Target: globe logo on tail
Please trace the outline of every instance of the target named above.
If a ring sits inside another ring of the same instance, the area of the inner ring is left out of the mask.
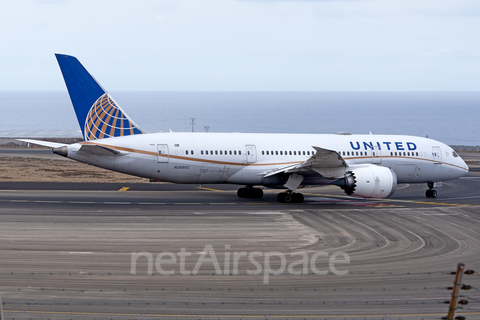
[[[137,134],[141,134],[143,133],[138,127],[111,98],[106,92],[99,98],[97,100],[90,109],[87,115],[85,123],[84,135],[85,141],[114,137],[124,136]]]

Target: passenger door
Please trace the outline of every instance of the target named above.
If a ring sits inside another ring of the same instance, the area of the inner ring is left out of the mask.
[[[440,147],[436,146],[432,147],[432,152],[435,164],[441,164],[442,162],[442,158],[441,151]]]
[[[169,149],[167,144],[158,144],[157,147],[157,162],[160,163],[168,163],[169,161]]]
[[[255,145],[246,145],[247,161],[247,163],[255,163],[257,160],[256,152],[256,148]]]

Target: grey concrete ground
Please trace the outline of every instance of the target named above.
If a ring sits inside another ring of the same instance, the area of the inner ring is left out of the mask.
[[[462,184],[475,185],[477,179],[463,179],[446,186],[442,199],[428,200],[416,194],[420,187],[401,188],[392,201],[367,201],[345,198],[333,188],[311,189],[303,205],[282,205],[271,201],[274,195],[266,194],[266,199],[248,202],[236,198],[234,190],[181,188],[164,186],[158,191],[84,191],[0,190],[0,283],[6,319],[139,319],[148,317],[170,319],[263,319],[267,318],[298,319],[438,319],[445,314],[453,278],[450,273],[459,261],[478,271],[479,259],[480,206],[473,190],[467,193]],[[479,275],[465,276],[464,282],[475,288],[464,292],[470,303],[458,311],[471,319],[480,319]],[[344,275],[334,274],[328,262],[335,252],[346,252],[351,262],[333,264]],[[160,253],[174,254],[178,262],[168,265],[169,256],[160,258],[160,266],[166,271],[174,271],[174,275],[162,275],[154,263]],[[195,275],[182,274],[180,259],[182,247],[192,255],[185,258],[184,271],[192,271],[199,260],[203,262]],[[295,275],[292,271],[303,272],[302,256],[290,254],[300,252],[307,254],[306,274]],[[235,270],[234,255],[256,253],[255,264],[245,256],[240,256]],[[136,273],[132,275],[132,253],[148,253],[135,261]],[[285,270],[281,271],[282,261],[278,254],[265,258],[271,251],[285,254]],[[152,275],[148,275],[148,254],[152,257]],[[280,270],[279,275],[265,274],[265,270]],[[315,269],[309,263],[316,253]],[[329,272],[325,275],[312,273],[317,270]],[[260,269],[260,275],[249,274]]]
[[[278,204],[275,200],[276,191],[267,190],[264,199],[245,200],[236,197],[235,188],[230,186],[185,186],[158,184],[84,184],[0,183],[0,283],[5,319],[348,319],[439,319],[447,314],[447,304],[454,277],[450,273],[460,261],[480,273],[480,212],[479,173],[473,172],[464,178],[445,183],[436,199],[425,199],[425,185],[401,185],[390,200],[364,200],[345,197],[340,189],[333,187],[303,189],[306,199],[304,204]],[[473,289],[460,292],[468,303],[456,313],[470,319],[480,319],[480,276],[475,274],[464,277],[463,283],[471,285]],[[133,264],[137,269],[132,271],[132,253],[143,253]],[[181,263],[182,247],[185,252],[185,264]],[[162,274],[162,270],[174,272],[170,275]],[[196,274],[190,274],[199,263]],[[118,191],[123,187],[131,187],[126,191]],[[333,255],[333,268],[329,263]]]

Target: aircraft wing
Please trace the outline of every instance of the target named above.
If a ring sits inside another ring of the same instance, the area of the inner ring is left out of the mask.
[[[48,147],[55,148],[66,146],[68,144],[61,143],[57,143],[53,142],[36,140],[30,139],[16,139],[16,140],[29,143],[40,145]]]
[[[318,172],[318,169],[327,169],[343,167],[348,167],[348,165],[340,154],[336,151],[313,146],[316,151],[314,155],[302,163],[288,166],[274,170],[265,173],[264,178],[272,176],[277,174],[284,173],[294,173],[302,171],[313,171]]]

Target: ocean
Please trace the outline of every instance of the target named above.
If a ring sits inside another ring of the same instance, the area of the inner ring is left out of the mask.
[[[174,131],[179,132],[192,131],[191,118],[195,118],[194,131],[223,132],[296,133],[327,133],[348,132],[356,134],[394,134],[424,136],[452,145],[480,145],[480,127],[477,122],[480,117],[480,92],[141,92],[115,91],[110,93],[115,100],[134,121],[146,132]],[[44,92],[28,91],[2,91],[0,95],[0,137],[25,137],[36,138],[59,137],[81,137],[80,129],[69,98],[66,91],[50,91]]]

